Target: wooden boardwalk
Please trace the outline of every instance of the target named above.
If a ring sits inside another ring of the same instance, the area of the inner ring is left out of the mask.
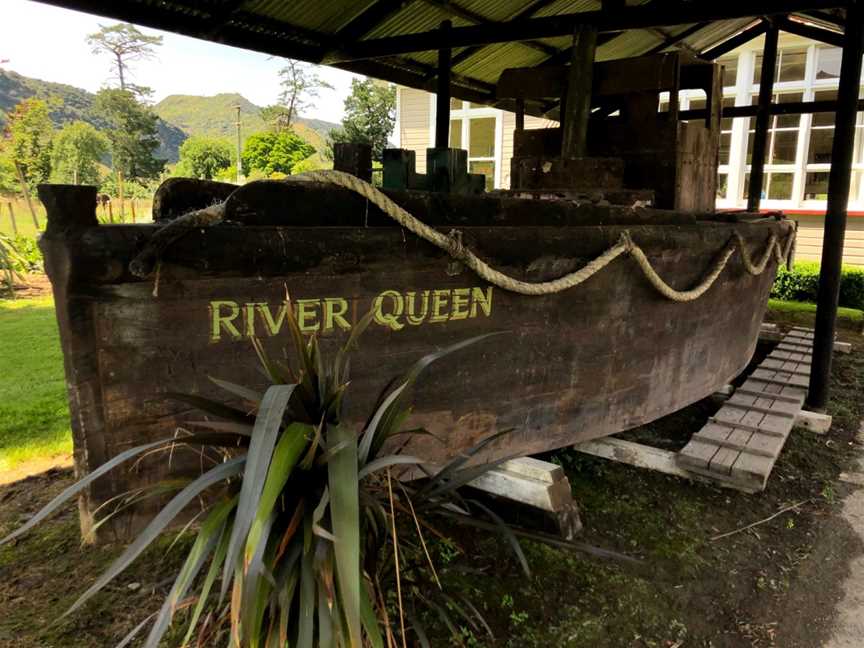
[[[809,380],[813,337],[812,329],[794,328],[785,335],[777,346],[723,405],[720,409],[677,455],[677,462],[680,467],[737,489],[753,492],[762,490],[803,406]]]

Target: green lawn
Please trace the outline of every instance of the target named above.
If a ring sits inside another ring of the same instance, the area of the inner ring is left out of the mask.
[[[811,326],[817,309],[816,304],[800,302],[769,299],[768,308],[769,314],[774,314],[801,325]],[[839,307],[837,315],[838,326],[858,330],[864,325],[864,311],[852,308]]]
[[[0,473],[26,460],[70,453],[72,449],[71,435],[62,357],[52,298],[46,297],[36,299],[0,300]]]

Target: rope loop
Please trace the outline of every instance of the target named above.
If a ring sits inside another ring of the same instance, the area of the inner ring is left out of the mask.
[[[743,267],[750,275],[761,275],[773,258],[779,265],[789,257],[795,234],[789,234],[784,250],[773,233],[760,259],[754,263],[739,232],[734,232],[707,274],[689,290],[676,290],[661,278],[643,251],[634,241],[629,231],[622,231],[617,243],[581,268],[556,279],[539,282],[522,281],[491,267],[464,245],[461,231],[453,229],[446,235],[419,220],[372,185],[348,173],[332,170],[320,170],[287,177],[286,182],[313,181],[340,186],[361,195],[401,226],[440,249],[473,271],[484,281],[505,290],[524,295],[539,296],[559,293],[583,283],[619,256],[627,255],[632,257],[649,283],[665,298],[678,302],[688,302],[697,299],[711,287],[720,275],[735,252],[740,251]],[[205,227],[220,222],[224,215],[224,203],[192,212],[173,221],[155,233],[144,248],[130,264],[130,272],[141,277],[148,277],[158,263],[164,250],[193,227]]]

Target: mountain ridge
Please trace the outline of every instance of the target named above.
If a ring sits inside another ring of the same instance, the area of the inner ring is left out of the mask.
[[[160,119],[158,125],[160,146],[154,156],[172,163],[179,159],[179,148],[189,136],[207,136],[228,139],[233,143],[236,132],[236,106],[241,105],[241,138],[265,129],[266,125],[260,117],[261,108],[238,93],[218,93],[214,95],[169,95],[150,107]],[[75,86],[27,77],[10,70],[0,69],[0,130],[5,125],[6,115],[19,101],[32,97],[49,100],[55,96],[61,100],[50,106],[52,120],[56,128],[79,119],[101,129],[105,125],[91,112],[95,94]],[[294,130],[321,153],[325,147],[327,135],[337,124],[317,119],[298,117]]]

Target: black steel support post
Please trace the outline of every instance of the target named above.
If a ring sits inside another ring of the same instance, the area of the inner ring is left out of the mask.
[[[831,160],[822,252],[810,381],[807,402],[808,408],[819,411],[824,410],[827,405],[835,330],[851,175],[857,104],[860,87],[864,35],[864,10],[860,1],[850,3],[847,13],[846,32],[842,58]]]
[[[443,149],[449,147],[450,107],[451,49],[447,48],[438,49],[438,72],[437,77],[435,148]],[[442,21],[440,28],[442,35],[442,41],[445,43],[452,25],[451,21]]]
[[[772,98],[777,56],[778,32],[777,26],[773,25],[766,31],[759,88],[758,103],[752,155],[747,207],[747,211],[754,212],[759,210],[764,180],[764,168],[767,145],[768,126],[771,118],[770,109]]]

